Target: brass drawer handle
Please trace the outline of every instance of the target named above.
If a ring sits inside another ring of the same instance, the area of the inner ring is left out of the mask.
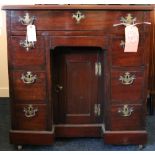
[[[118,24],[113,24],[114,27],[117,26],[123,25],[126,26],[130,25],[135,24],[136,20],[136,18],[132,17],[132,16],[129,12],[126,17],[121,17],[120,19],[120,23]]]
[[[121,17],[120,22],[127,24],[125,25],[130,25],[135,23],[136,22],[136,18],[132,17],[132,16],[129,12],[126,17]]]
[[[35,48],[35,46],[34,42],[28,42],[27,38],[26,40],[23,41],[22,39],[19,44],[21,44],[19,45],[27,50],[25,51],[30,51],[30,49]]]
[[[152,23],[148,22],[141,22],[135,23],[136,21],[136,17],[133,17],[129,12],[126,17],[121,17],[120,22],[119,24],[113,24],[114,27],[122,25],[126,26],[133,25],[133,26],[141,24],[149,24],[149,25]]]
[[[75,18],[78,25],[80,23],[81,19],[84,19],[85,17],[84,13],[83,15],[82,12],[78,11],[72,15],[72,18]]]
[[[131,85],[136,78],[136,76],[135,75],[131,75],[129,72],[125,72],[124,76],[120,76],[119,80],[120,80],[123,85]]]
[[[124,117],[128,117],[131,116],[132,112],[134,111],[133,107],[129,107],[126,103],[123,107],[118,109],[118,113],[122,116]]]
[[[23,82],[23,83],[28,84],[32,84],[36,81],[37,77],[37,75],[33,75],[31,71],[26,71],[28,72],[24,75],[23,73],[21,79]]]
[[[29,105],[27,105],[29,106],[23,109],[25,110],[23,110],[25,114],[25,117],[30,118],[30,117],[34,117],[36,114],[37,111],[38,113],[38,108],[34,108],[31,104]]]
[[[24,17],[20,17],[19,15],[19,22],[23,25],[32,25],[33,24],[35,19],[36,19],[35,16],[30,17],[29,13],[25,13],[25,16]]]

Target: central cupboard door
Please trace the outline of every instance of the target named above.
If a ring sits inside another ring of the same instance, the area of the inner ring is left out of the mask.
[[[103,62],[103,56],[101,48],[83,47],[57,47],[53,52],[52,56],[53,64],[53,94],[54,110],[53,108],[54,114],[54,124],[93,124],[102,122],[103,95],[103,85],[102,81],[103,69],[102,70]]]

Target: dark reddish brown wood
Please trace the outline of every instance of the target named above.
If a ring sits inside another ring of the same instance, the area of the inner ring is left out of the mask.
[[[56,37],[51,38],[51,45],[53,49],[58,46],[68,46],[79,47],[77,46],[82,47],[96,47],[107,48],[107,37],[106,39],[103,35],[102,37],[100,36],[88,36],[90,37],[86,36],[59,36],[60,37],[54,36]],[[81,32],[82,34],[82,31]]]
[[[149,70],[149,86],[151,101],[152,99],[151,103],[153,106],[154,108],[155,106],[155,51],[154,53],[155,49],[155,10],[151,12],[152,25],[151,32],[152,32],[151,35],[151,47],[150,51],[149,64],[150,65]],[[155,8],[155,5],[154,6]]]
[[[148,60],[150,48],[150,26],[146,25],[139,25],[140,41],[137,53],[124,53],[123,48],[120,47],[120,42],[124,37],[124,26],[113,27],[113,24],[119,23],[122,16],[125,17],[129,13],[138,20],[135,22],[151,21],[150,13],[153,6],[121,5],[34,5],[32,6],[5,6],[2,8],[7,10],[8,51],[9,76],[11,101],[12,121],[12,130],[10,134],[11,143],[18,144],[48,144],[53,142],[54,135],[53,132],[49,132],[56,124],[56,137],[76,137],[80,136],[84,137],[95,136],[100,137],[103,132],[101,128],[105,123],[105,142],[115,144],[143,144],[146,142],[145,119],[145,111],[147,94]],[[37,41],[34,48],[27,52],[19,44],[20,40],[25,39],[26,33],[26,26],[19,23],[19,16],[24,16],[26,12],[36,17],[35,24],[37,31]],[[31,104],[40,108],[35,117],[29,119],[23,116],[23,108]],[[38,76],[36,83],[28,85],[23,83],[20,76],[28,71],[30,71]],[[122,85],[119,79],[125,72],[129,72],[137,77],[131,85]],[[125,117],[118,115],[117,109],[127,104],[135,109],[131,116]],[[72,15],[79,9],[85,16],[78,25]],[[96,61],[101,62],[102,70],[102,76],[95,76],[94,65]],[[97,117],[94,114],[94,106],[97,102],[101,105],[101,115]],[[59,94],[54,93],[56,84],[64,84],[64,92]],[[81,96],[84,97],[85,101],[81,101]],[[70,53],[66,52],[70,49]],[[100,126],[96,125],[100,122]]]
[[[104,142],[107,144],[125,144],[123,145],[132,144],[142,144],[142,145],[146,143],[147,139],[147,132],[145,131],[141,131],[141,130],[139,131],[106,131],[104,134]]]
[[[51,61],[52,61],[51,57],[51,53],[49,51],[51,50],[49,49],[50,45],[49,39],[46,35],[45,40],[45,49],[46,65],[46,77],[47,75],[46,79],[47,78],[46,82],[47,86],[46,84],[47,93],[46,91],[47,99],[46,97],[47,109],[48,107],[47,112],[47,126],[48,128],[46,129],[51,130],[53,127],[53,111],[54,111],[53,107],[53,103],[54,101],[51,94],[52,94],[52,88],[53,84],[51,80],[51,75],[54,75],[52,74],[51,65],[52,64]]]
[[[96,5],[72,5],[74,4],[70,5],[66,4],[67,5],[6,5],[2,7],[2,9],[7,10],[52,10],[50,9],[55,10],[68,10],[77,9],[84,10],[82,9],[91,10],[153,10],[153,5],[143,5],[145,6],[141,5],[100,5],[102,4]]]
[[[25,144],[40,145],[52,145],[50,144],[54,143],[54,135],[53,131],[29,131],[15,130],[11,130],[10,133],[10,143],[19,145],[20,143],[20,145]]]
[[[59,125],[61,126],[56,126],[55,129],[55,136],[58,137],[101,137],[103,134],[103,130],[102,132],[101,126],[97,126],[97,125],[95,126],[91,125],[93,126],[86,125],[84,126],[80,125],[82,126],[78,126],[70,125],[71,126]]]
[[[59,30],[61,31],[37,31],[37,35],[40,36],[40,35],[43,36],[55,36],[54,38],[57,36],[62,36],[60,37],[67,36],[86,36],[84,37],[93,36],[102,36],[102,38],[105,34],[105,31],[103,30],[89,31],[91,30],[83,31],[63,31]],[[9,35],[14,36],[24,36],[25,38],[26,31],[17,31],[13,30],[9,33],[12,33]]]

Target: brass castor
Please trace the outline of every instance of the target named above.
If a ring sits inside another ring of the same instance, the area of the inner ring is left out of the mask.
[[[139,145],[138,148],[139,150],[143,150],[145,146],[146,145]]]
[[[23,146],[21,145],[17,145],[17,150],[22,150]]]

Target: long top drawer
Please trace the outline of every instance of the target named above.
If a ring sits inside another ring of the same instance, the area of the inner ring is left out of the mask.
[[[120,32],[124,33],[124,27],[120,28],[117,29],[113,27],[113,24],[116,24],[122,22],[120,21],[121,17],[125,17],[129,14],[131,14],[133,18],[136,18],[136,22],[143,22],[144,20],[144,11],[110,11],[102,10],[104,11],[93,10],[89,11],[83,10],[67,10],[63,11],[59,10],[35,11],[25,10],[23,11],[11,11],[11,30],[14,31],[18,30],[21,31],[26,30],[26,26],[21,22],[20,23],[20,19],[31,18],[35,17],[33,22],[36,26],[37,30],[47,30],[45,31],[52,30],[103,30],[109,32],[111,31],[119,33]]]

